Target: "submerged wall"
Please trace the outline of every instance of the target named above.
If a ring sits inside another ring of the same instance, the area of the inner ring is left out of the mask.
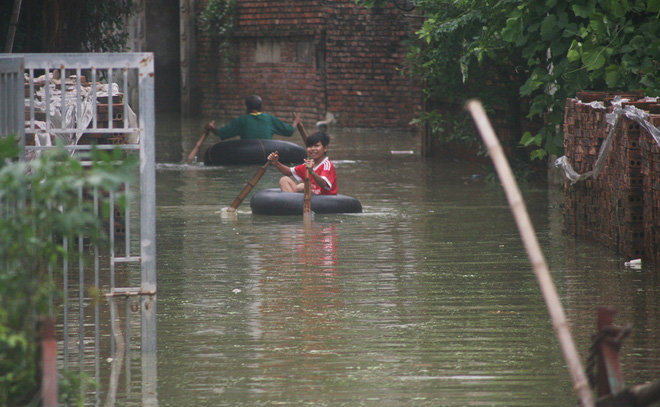
[[[421,108],[422,99],[421,82],[401,74],[407,50],[404,42],[419,19],[406,18],[392,6],[370,9],[356,5],[354,0],[339,0],[330,2],[319,0],[289,0],[273,2],[262,1],[237,1],[235,26],[231,39],[234,55],[219,55],[212,42],[202,34],[199,39],[199,63],[202,94],[202,112],[205,116],[230,118],[245,112],[244,99],[251,94],[259,94],[264,99],[264,110],[288,120],[293,112],[300,112],[308,129],[317,121],[326,119],[326,113],[332,113],[340,127],[406,127]],[[205,7],[205,2],[199,2],[198,13]]]
[[[602,169],[597,175],[572,182],[569,178],[565,182],[565,229],[571,234],[599,242],[618,251],[623,256],[629,258],[643,258],[656,262],[660,260],[660,149],[652,134],[653,127],[645,127],[644,123],[656,126],[660,125],[660,103],[642,98],[642,94],[632,93],[621,96],[630,100],[621,104],[619,109],[612,105],[615,94],[596,92],[583,92],[574,99],[567,100],[564,125],[565,160],[579,175],[594,170],[602,148],[611,136],[611,150],[602,154]],[[614,127],[606,121],[610,113],[610,121],[615,117],[612,113],[621,113]]]

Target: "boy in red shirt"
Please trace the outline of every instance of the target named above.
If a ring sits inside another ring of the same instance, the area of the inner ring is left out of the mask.
[[[326,133],[318,132],[308,137],[306,142],[308,157],[304,160],[304,164],[299,165],[295,167],[288,167],[278,161],[279,157],[278,152],[273,152],[268,156],[268,160],[285,176],[280,179],[279,183],[280,187],[283,192],[303,192],[304,188],[303,182],[308,170],[311,182],[310,187],[312,193],[318,195],[336,195],[338,190],[336,173],[333,164],[326,156],[330,140],[329,136]]]

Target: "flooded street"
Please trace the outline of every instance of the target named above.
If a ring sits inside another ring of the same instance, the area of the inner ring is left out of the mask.
[[[251,215],[249,201],[256,190],[275,187],[281,174],[271,167],[232,219],[221,215],[260,166],[206,167],[201,164],[181,164],[201,134],[203,121],[179,122],[178,118],[159,117],[157,132],[158,399],[159,407],[204,406],[572,406],[578,403],[539,289],[501,187],[485,180],[488,172],[479,165],[448,159],[421,159],[419,137],[407,133],[341,132],[331,129],[330,158],[336,166],[340,193],[360,199],[364,213],[348,215],[316,215],[307,226],[301,217],[274,217]],[[610,250],[562,234],[562,191],[527,183],[521,189],[558,290],[580,355],[585,359],[596,324],[596,306],[615,306],[617,326],[632,324],[633,332],[624,342],[621,352],[627,386],[660,378],[660,272],[645,264],[640,271],[624,267],[625,260]],[[200,152],[217,140],[210,136]],[[296,132],[290,141],[303,144]]]

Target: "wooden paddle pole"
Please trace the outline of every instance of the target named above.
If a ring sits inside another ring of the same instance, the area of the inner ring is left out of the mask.
[[[309,170],[307,170],[306,175],[304,182],[304,188],[303,211],[303,216],[311,216],[311,181],[309,175]]]
[[[305,145],[308,137],[308,135],[302,123],[303,122],[301,122],[297,124],[297,128],[302,138]]]
[[[505,155],[489,120],[481,103],[476,100],[469,100],[466,105],[474,120],[495,167],[506,194],[512,212],[542,293],[571,376],[575,391],[582,407],[593,407],[594,403],[590,387],[578,353],[574,344],[556,288],[551,278],[546,261],[544,257],[519,189]]]
[[[270,164],[270,161],[266,161],[266,163],[262,166],[248,183],[234,200],[230,206],[227,210],[229,212],[234,212],[262,177],[265,173],[267,169]]]
[[[205,129],[202,135],[186,159],[187,162],[190,163],[193,161],[199,150],[200,149],[209,133],[209,131]]]

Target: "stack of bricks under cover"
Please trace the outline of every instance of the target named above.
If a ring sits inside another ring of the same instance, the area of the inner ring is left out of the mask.
[[[660,148],[650,133],[636,121],[622,115],[614,128],[611,150],[602,171],[594,178],[589,178],[572,183],[569,179],[565,180],[564,218],[566,231],[576,236],[599,242],[615,250],[621,255],[631,259],[644,258],[656,264],[660,261]],[[606,114],[613,112],[612,100],[618,95],[630,101],[621,103],[623,107],[630,105],[649,113],[647,121],[655,127],[660,126],[660,103],[637,92],[619,93],[597,92],[581,92],[573,99],[567,99],[564,124],[564,143],[566,159],[579,175],[592,170],[598,157],[600,148],[610,132],[612,126],[606,122]],[[607,109],[597,108],[589,103],[601,100]]]

